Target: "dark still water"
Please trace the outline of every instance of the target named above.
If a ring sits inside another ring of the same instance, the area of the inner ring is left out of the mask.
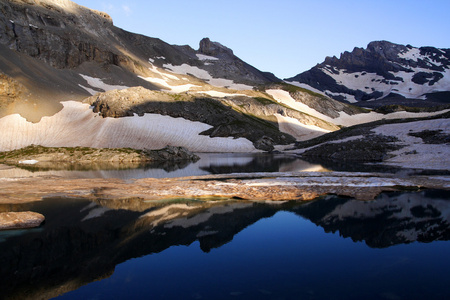
[[[200,158],[197,162],[184,161],[176,162],[167,161],[150,163],[140,166],[135,164],[115,163],[95,163],[87,165],[81,165],[65,163],[42,162],[35,165],[22,165],[20,170],[15,169],[15,174],[8,170],[0,171],[0,177],[25,176],[54,175],[69,178],[118,178],[125,179],[152,178],[162,178],[194,176],[213,174],[236,173],[263,172],[288,172],[317,171],[330,171],[318,163],[310,163],[300,159],[294,155],[259,153],[197,153]]]
[[[204,202],[182,201],[155,204],[129,200],[121,202],[95,201],[56,198],[33,204],[8,206],[12,210],[30,209],[46,214],[46,224],[39,229],[0,232],[0,283],[1,299],[45,299],[59,296],[59,299],[450,299],[450,196],[448,191],[430,191],[385,193],[373,201],[358,201],[348,198],[329,196],[308,202],[258,203],[232,200],[228,201]]]

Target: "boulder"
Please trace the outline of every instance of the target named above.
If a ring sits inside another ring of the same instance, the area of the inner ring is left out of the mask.
[[[10,212],[0,213],[0,230],[20,229],[25,228],[32,228],[40,226],[45,219],[45,217],[41,214],[34,212],[26,211],[28,212]]]

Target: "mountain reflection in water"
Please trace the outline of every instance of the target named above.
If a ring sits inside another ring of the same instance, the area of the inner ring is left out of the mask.
[[[341,237],[349,237],[354,241],[362,241],[371,248],[395,248],[390,246],[418,242],[448,241],[450,237],[450,204],[448,191],[420,191],[422,192],[383,193],[374,201],[365,202],[333,196],[329,196],[310,202],[259,203],[232,200],[215,202],[183,201],[164,203],[153,203],[130,199],[119,201],[94,201],[53,198],[38,203],[0,206],[0,211],[34,210],[46,215],[46,222],[41,228],[29,230],[0,232],[1,289],[2,299],[26,299],[51,298],[77,289],[90,282],[122,274],[113,270],[120,264],[125,268],[132,258],[147,257],[151,254],[158,255],[169,264],[174,258],[170,256],[173,246],[198,244],[206,256],[200,256],[206,261],[221,252],[223,261],[214,260],[216,269],[211,272],[221,272],[220,268],[234,266],[230,272],[236,272],[236,277],[244,269],[259,269],[250,262],[241,261],[236,255],[271,255],[269,260],[292,259],[293,264],[302,259],[302,253],[294,253],[289,257],[277,252],[297,245],[309,245],[317,250],[315,256],[317,260],[330,256],[344,241],[326,232],[338,232]],[[282,287],[292,281],[302,280],[294,270],[276,270],[282,273],[283,280],[266,278],[247,278],[249,286],[256,279],[260,298],[272,298],[278,295],[264,294],[264,288],[276,282],[280,285],[272,289],[285,290],[287,298],[297,296],[298,290],[287,291]],[[359,242],[346,246],[355,258],[370,249]],[[284,219],[273,217],[282,211],[298,217],[287,228],[281,227]],[[448,270],[450,262],[448,255],[442,256],[436,253],[429,258]],[[234,241],[248,230],[255,230],[243,247],[237,249]],[[340,276],[331,264],[323,270],[323,276]],[[309,227],[312,233],[291,236],[284,241],[283,236],[296,230],[302,233]],[[177,250],[181,256],[187,255],[193,246]],[[148,270],[148,280],[161,275]],[[178,272],[182,272],[183,264],[172,267]],[[442,276],[436,282],[449,281],[448,276]],[[315,244],[318,237],[323,237],[323,245]],[[195,262],[200,269],[206,263],[200,260]],[[255,249],[253,243],[262,244],[260,248]],[[449,296],[445,289],[437,292]],[[191,298],[180,293],[178,298]],[[89,285],[75,292],[82,293]],[[210,284],[214,285],[215,280],[212,275]],[[414,249],[415,243],[405,249]],[[444,242],[444,246],[449,248],[449,242]],[[440,271],[431,269],[430,274]],[[62,297],[71,297],[71,292]],[[316,223],[320,228],[310,226]],[[181,284],[173,281],[173,286]]]
[[[316,163],[310,163],[291,155],[279,154],[257,153],[198,153],[200,160],[196,162],[184,161],[171,161],[157,162],[141,165],[134,163],[129,164],[121,163],[96,163],[88,165],[81,165],[66,163],[62,163],[42,162],[35,165],[20,165],[21,169],[7,170],[0,169],[0,177],[16,177],[48,175],[60,176],[66,178],[118,178],[125,179],[152,178],[167,178],[229,173],[267,172],[312,171],[329,171]]]

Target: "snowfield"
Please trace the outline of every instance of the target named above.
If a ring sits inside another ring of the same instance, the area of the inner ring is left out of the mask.
[[[183,118],[176,118],[154,114],[146,114],[141,117],[137,116],[120,118],[103,118],[91,110],[88,104],[72,101],[61,102],[64,107],[61,111],[51,117],[43,117],[40,122],[36,123],[29,122],[18,114],[9,115],[0,119],[0,130],[2,134],[0,141],[0,151],[7,151],[24,147],[33,144],[51,147],[71,147],[80,146],[100,148],[116,148],[129,147],[139,149],[160,149],[167,145],[182,146],[194,152],[258,152],[249,140],[242,138],[214,138],[198,134],[212,127],[210,125],[199,122],[190,121]]]
[[[160,71],[156,66],[152,65],[153,66],[149,69],[159,77],[146,77],[138,76],[138,77],[147,81],[153,83],[160,85],[164,87],[166,91],[176,93],[180,93],[188,91],[193,87],[198,87],[197,85],[189,84],[184,84],[178,85],[170,84],[175,81],[179,81],[181,79],[177,77],[177,76]],[[149,60],[150,64],[152,61],[150,58]]]
[[[407,98],[425,99],[425,94],[427,93],[443,91],[447,91],[450,84],[450,71],[448,69],[441,73],[444,77],[432,85],[426,84],[417,84],[412,81],[413,76],[417,73],[420,72],[430,73],[430,70],[421,68],[410,68],[413,72],[400,71],[395,73],[393,72],[390,73],[396,77],[400,77],[404,81],[388,80],[383,82],[384,78],[374,73],[359,72],[349,73],[345,70],[340,70],[334,69],[339,73],[337,74],[326,68],[322,68],[323,72],[334,79],[337,84],[345,86],[353,90],[361,90],[369,94],[374,90],[379,91],[383,93],[383,95],[377,99],[381,99],[392,93],[399,94]],[[346,94],[332,93],[328,90],[326,94],[334,96],[342,95],[350,102],[356,102],[354,96]]]
[[[394,156],[383,161],[383,164],[392,165],[407,168],[420,169],[443,170],[450,170],[450,146],[447,144],[425,144],[421,138],[409,135],[409,133],[418,133],[426,130],[433,131],[438,131],[442,134],[450,135],[450,123],[449,119],[437,119],[433,120],[428,120],[403,123],[382,125],[372,129],[373,133],[388,136],[398,137],[399,141],[394,143],[404,147],[400,149],[388,153]],[[343,143],[354,140],[364,139],[364,136],[358,135],[339,140],[330,141],[303,149],[299,149],[288,151],[292,153],[300,154],[325,144],[338,143]]]
[[[357,114],[355,115],[349,115],[344,112],[339,112],[340,116],[336,118],[332,118],[323,114],[304,104],[293,99],[287,91],[281,90],[267,90],[266,92],[272,96],[277,101],[294,109],[316,117],[336,125],[347,126],[351,126],[364,123],[371,122],[383,119],[415,118],[432,116],[444,113],[450,111],[449,109],[443,111],[428,113],[412,113],[403,111],[387,114],[386,115],[374,112]]]
[[[421,138],[409,135],[409,133],[415,133],[427,130],[433,131],[440,130],[444,134],[450,135],[450,121],[447,119],[438,119],[434,120],[428,120],[408,123],[408,125],[402,124],[389,124],[380,126],[372,130],[376,133],[390,136],[394,136],[401,140],[400,144],[407,145],[403,148],[390,153],[396,156],[385,161],[388,164],[412,168],[438,169],[445,170],[450,170],[450,146],[446,144],[425,144]]]

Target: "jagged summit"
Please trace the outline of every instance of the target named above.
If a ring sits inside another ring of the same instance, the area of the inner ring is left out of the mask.
[[[234,55],[232,50],[224,46],[218,42],[214,42],[210,41],[210,39],[206,37],[201,40],[199,44],[199,52],[206,55],[217,56],[222,53],[229,55]]]
[[[368,44],[367,48],[354,48],[352,52],[343,52],[340,57],[327,57],[324,62],[307,71],[285,80],[308,85],[337,100],[349,102],[368,101],[385,104],[389,102],[409,102],[404,99],[420,99],[429,101],[415,101],[416,104],[436,104],[440,102],[450,102],[447,100],[438,98],[443,92],[450,92],[450,49],[439,49],[432,47],[414,47],[410,45],[401,45],[385,41],[375,41]],[[364,102],[366,106],[371,104]]]

